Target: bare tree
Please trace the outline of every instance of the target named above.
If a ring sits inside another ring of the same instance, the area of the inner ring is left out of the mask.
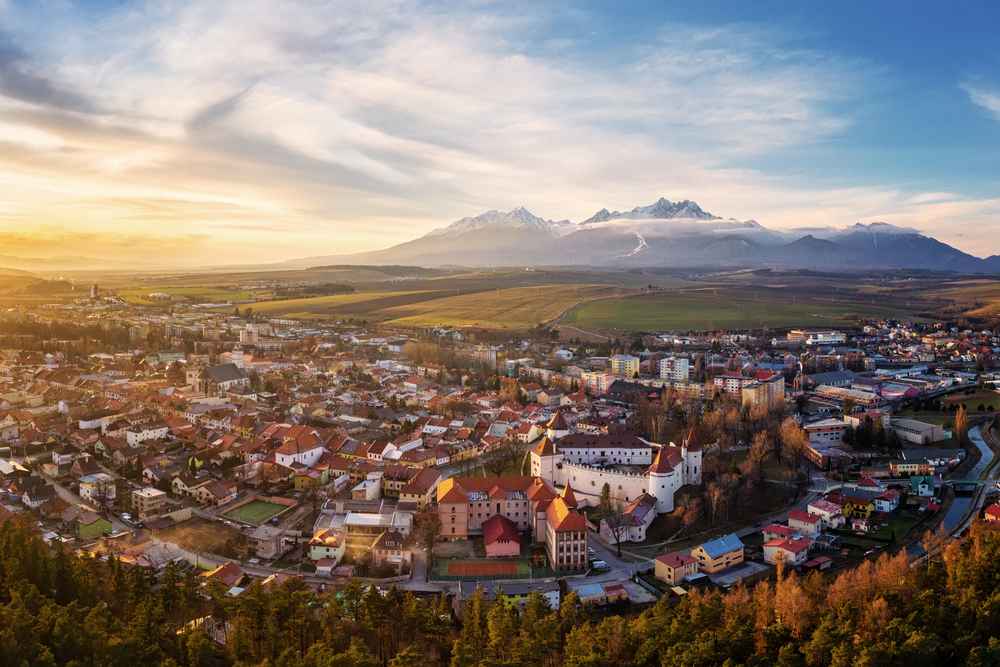
[[[269,493],[272,486],[279,478],[279,474],[277,469],[272,462],[261,462],[258,466],[255,476],[255,486],[265,494]]]
[[[485,470],[495,477],[500,477],[506,469],[512,464],[517,462],[522,452],[521,448],[518,443],[511,441],[501,441],[492,446],[481,458],[481,462]]]
[[[707,487],[706,492],[706,496],[711,513],[711,521],[714,529],[716,522],[718,509],[725,496],[725,490],[718,484],[711,482]]]
[[[115,488],[116,484],[113,478],[105,475],[95,482],[92,496],[97,502],[99,508],[103,510],[108,504],[111,489]]]
[[[629,504],[622,488],[612,491],[609,484],[605,483],[603,487],[597,509],[602,522],[608,529],[616,545],[619,558],[622,554],[621,540],[628,528],[629,517],[624,513]]]

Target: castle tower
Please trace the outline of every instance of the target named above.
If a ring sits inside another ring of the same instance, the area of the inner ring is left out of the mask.
[[[674,466],[670,462],[666,447],[660,447],[653,464],[647,469],[648,481],[648,492],[656,501],[656,508],[657,514],[673,512],[673,501],[675,489],[680,487]]]
[[[569,434],[570,430],[569,426],[560,410],[547,422],[547,437],[555,441]]]
[[[701,485],[702,469],[702,450],[692,429],[682,443],[682,454],[684,461],[684,468],[683,483]]]
[[[530,474],[544,479],[552,483],[558,483],[557,474],[561,472],[558,466],[562,461],[563,457],[550,437],[546,434],[530,451]]]

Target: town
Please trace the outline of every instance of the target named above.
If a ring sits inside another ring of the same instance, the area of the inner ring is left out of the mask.
[[[959,534],[977,518],[1000,522],[994,478],[1000,373],[993,370],[1000,341],[994,332],[879,320],[848,330],[645,333],[626,340],[564,340],[551,328],[498,335],[448,326],[406,331],[359,323],[263,319],[249,305],[221,308],[159,293],[148,298],[170,300],[169,311],[131,304],[95,286],[73,305],[5,308],[0,321],[0,518],[32,517],[46,542],[163,576],[170,567],[192,572],[204,585],[219,581],[235,599],[254,581],[301,579],[316,591],[336,590],[355,580],[446,597],[459,616],[473,594],[521,606],[537,591],[556,609],[568,594],[595,608],[634,607],[771,578],[782,569],[835,574],[893,549],[917,559],[932,549],[927,533]]]

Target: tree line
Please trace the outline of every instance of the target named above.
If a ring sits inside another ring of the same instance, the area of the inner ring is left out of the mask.
[[[267,588],[255,581],[237,598],[229,597],[225,585],[212,581],[203,587],[192,571],[169,565],[158,579],[148,567],[124,567],[116,560],[72,555],[60,545],[50,550],[27,519],[0,524],[0,667],[146,667],[416,667],[423,664],[456,667],[546,666],[591,667],[665,667],[702,665],[770,667],[883,667],[923,665],[963,665],[981,667],[1000,664],[1000,535],[975,522],[966,540],[946,542],[943,533],[927,535],[924,545],[939,555],[934,561],[913,566],[905,553],[886,554],[832,578],[816,572],[804,576],[780,570],[773,580],[723,591],[693,591],[679,603],[666,597],[641,614],[596,616],[570,591],[556,611],[539,592],[532,595],[520,610],[488,601],[480,591],[465,600],[463,617],[456,618],[447,597],[421,599],[395,588],[383,592],[352,579],[342,590],[317,595],[298,577]],[[218,635],[187,622],[211,616]]]

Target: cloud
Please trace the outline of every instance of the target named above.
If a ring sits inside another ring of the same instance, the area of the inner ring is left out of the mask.
[[[584,219],[602,207],[628,209],[662,197],[693,199],[723,217],[755,218],[770,226],[835,225],[888,212],[924,210],[895,187],[806,188],[793,176],[740,168],[748,159],[825,143],[851,130],[854,110],[885,74],[863,60],[823,51],[774,27],[743,24],[706,29],[664,24],[648,39],[601,41],[601,18],[557,6],[483,2],[460,7],[409,0],[342,1],[234,0],[180,2],[132,2],[96,20],[68,10],[16,35],[29,48],[0,53],[0,191],[11,223],[49,230],[60,238],[78,229],[83,244],[100,254],[100,236],[127,229],[134,247],[177,261],[219,260],[219,248],[240,248],[240,261],[268,261],[312,254],[368,250],[396,243],[466,215],[523,204],[542,217]],[[552,37],[569,26],[587,38]]]
[[[981,87],[975,84],[970,83],[966,83],[961,86],[968,94],[971,100],[974,104],[983,108],[990,112],[997,120],[1000,120],[1000,92]]]

